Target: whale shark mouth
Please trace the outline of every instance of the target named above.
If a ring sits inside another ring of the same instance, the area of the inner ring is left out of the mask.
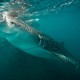
[[[8,15],[10,14],[7,12],[3,12],[3,20],[6,21],[7,25],[10,27],[14,26],[13,22],[12,21],[9,17]]]

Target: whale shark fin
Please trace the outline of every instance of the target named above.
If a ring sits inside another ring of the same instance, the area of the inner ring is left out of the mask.
[[[39,29],[40,25],[36,20],[38,19],[30,19],[32,20],[27,20],[26,23],[30,26],[35,27],[33,28]]]

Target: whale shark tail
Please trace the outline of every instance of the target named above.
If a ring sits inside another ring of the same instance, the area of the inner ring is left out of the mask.
[[[77,75],[77,74],[80,70],[80,61],[78,59],[78,64],[76,65],[74,74]]]
[[[80,62],[77,58],[73,58],[75,57],[71,55],[69,56],[68,56],[61,54],[53,52],[50,52],[57,57],[59,59],[60,59],[67,64],[72,66],[74,69],[74,75],[76,75],[80,69]]]

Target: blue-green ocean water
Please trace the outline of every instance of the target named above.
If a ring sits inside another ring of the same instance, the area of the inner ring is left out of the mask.
[[[33,56],[28,54],[17,48],[1,37],[0,40],[1,44],[0,42],[0,80],[80,80],[80,69],[76,70],[78,71],[76,73],[74,67],[62,62],[59,63],[59,62],[47,59],[44,59]],[[42,15],[38,17],[37,18],[41,19],[38,22],[38,24],[41,26],[37,26],[39,30],[45,33],[55,39],[55,40],[64,42],[64,44],[69,51],[75,56],[80,60],[80,3],[78,0],[78,3],[74,4],[72,4],[57,11],[47,15]]]

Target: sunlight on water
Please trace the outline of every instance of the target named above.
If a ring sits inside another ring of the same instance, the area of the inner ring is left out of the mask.
[[[62,1],[54,0],[55,1],[49,0],[43,0],[45,1],[39,0],[34,0],[36,1],[32,0],[12,0],[9,2],[5,2],[1,3],[0,10],[0,21],[2,25],[2,22],[4,26],[7,26],[5,27],[1,27],[0,31],[2,28],[3,34],[5,32],[9,34],[16,31],[15,27],[7,27],[10,26],[14,26],[14,23],[10,21],[10,20],[7,15],[9,12],[11,16],[18,18],[22,20],[28,24],[32,26],[36,26],[37,23],[36,22],[40,19],[36,17],[43,15],[47,15],[53,12],[54,14],[54,12],[58,12],[61,8],[65,8],[72,4],[79,2],[75,0],[60,0]],[[5,23],[5,18],[8,25],[4,25]]]

